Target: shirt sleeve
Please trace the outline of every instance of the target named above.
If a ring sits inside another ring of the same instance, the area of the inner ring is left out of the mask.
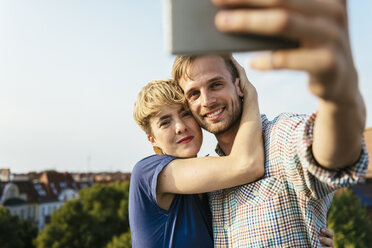
[[[288,151],[289,157],[285,158],[284,168],[287,179],[293,183],[296,191],[307,194],[316,199],[322,198],[334,191],[343,187],[348,187],[356,184],[362,182],[368,167],[368,154],[364,140],[362,144],[362,150],[359,159],[355,164],[348,167],[336,170],[331,170],[324,168],[317,163],[312,152],[313,136],[313,132],[316,113],[311,114],[313,115],[307,116],[303,115],[290,118],[284,121],[290,123],[289,126],[293,127],[292,134],[286,134],[288,144],[282,144],[289,146]]]
[[[166,165],[167,165],[176,158],[171,156],[165,155],[154,155],[146,158],[138,162],[132,171],[131,180],[133,180],[133,187],[136,187],[136,190],[141,192],[141,195],[145,195],[154,204],[158,205],[156,194],[158,176]]]

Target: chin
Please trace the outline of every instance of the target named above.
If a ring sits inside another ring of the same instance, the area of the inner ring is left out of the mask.
[[[225,132],[231,128],[236,122],[226,121],[227,120],[216,123],[206,123],[206,125],[202,127],[204,128],[204,129],[213,134],[221,134]]]
[[[229,129],[225,126],[227,125],[209,125],[204,128],[209,132],[213,134],[217,134],[225,132],[225,131]]]

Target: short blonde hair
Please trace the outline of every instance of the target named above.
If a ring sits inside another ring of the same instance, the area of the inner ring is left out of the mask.
[[[208,55],[178,55],[175,60],[173,64],[172,71],[172,77],[175,81],[180,82],[181,79],[191,79],[189,74],[188,71],[190,67],[194,60],[196,60],[196,59]],[[234,82],[236,78],[240,77],[239,76],[238,72],[231,58],[232,54],[216,54],[216,57],[217,56],[224,60],[226,67],[230,73],[232,78],[232,82]]]
[[[187,109],[188,109],[187,103],[181,88],[175,80],[169,79],[163,80],[155,80],[150,82],[145,86],[142,89],[139,93],[136,101],[134,105],[134,111],[133,115],[136,122],[146,134],[152,134],[150,122],[151,118],[155,116],[160,112],[162,107],[165,106],[181,105]]]

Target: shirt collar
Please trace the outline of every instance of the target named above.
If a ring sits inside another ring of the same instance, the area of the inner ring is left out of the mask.
[[[226,155],[222,149],[219,145],[220,144],[217,144],[215,150],[216,154],[218,154],[220,156],[226,156]]]

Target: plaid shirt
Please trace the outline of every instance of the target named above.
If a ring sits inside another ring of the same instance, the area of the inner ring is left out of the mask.
[[[278,116],[273,121],[269,121],[266,116],[262,115],[263,132],[265,152],[265,173],[263,178],[255,182],[237,187],[211,192],[209,196],[213,219],[214,241],[216,247],[321,247],[319,240],[320,229],[327,226],[326,221],[326,215],[333,198],[332,192],[342,187],[346,187],[362,181],[368,167],[368,155],[364,142],[361,156],[358,162],[353,166],[335,171],[330,171],[319,166],[314,159],[311,149],[315,114],[309,116],[285,113]],[[216,151],[220,156],[225,154],[217,145]]]

